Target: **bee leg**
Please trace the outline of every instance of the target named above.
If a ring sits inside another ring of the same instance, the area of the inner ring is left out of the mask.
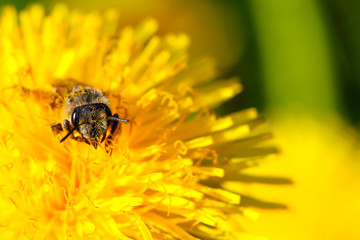
[[[64,120],[63,123],[65,129],[68,133],[71,129],[71,125],[69,121],[68,120]]]
[[[101,144],[106,138],[106,131],[103,135],[102,139],[101,140]]]
[[[74,134],[70,134],[72,135],[70,137],[75,140],[79,142],[84,142],[90,145],[90,142],[83,138],[84,137],[79,136],[75,137]],[[72,126],[69,120],[64,120],[63,123],[64,127],[67,132],[71,131],[73,127]]]
[[[110,133],[109,137],[114,135],[115,132],[117,128],[119,122],[117,121],[113,121],[112,124]],[[119,116],[116,112],[113,116],[114,117],[119,118]]]
[[[91,143],[85,138],[75,137],[77,138],[73,138],[76,139],[78,141],[84,142],[89,145],[91,145]]]
[[[51,127],[52,131],[54,134],[58,134],[62,132],[63,130],[63,128],[61,124],[59,123],[55,125],[52,125]]]
[[[110,129],[110,133],[107,137],[105,143],[105,148],[107,152],[111,152],[111,144],[112,144],[114,140],[113,137],[117,129],[118,125],[118,121],[112,121],[111,124]],[[116,112],[113,116],[114,117],[119,118],[119,116]],[[104,137],[102,141],[104,140],[106,136],[104,134]]]

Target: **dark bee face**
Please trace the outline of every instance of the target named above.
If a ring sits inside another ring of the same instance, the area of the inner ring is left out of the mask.
[[[107,128],[109,124],[107,117],[111,116],[111,112],[109,108],[104,104],[100,103],[91,104],[82,106],[75,108],[73,113],[71,119],[73,126],[78,126],[78,130],[82,137],[89,140],[91,144],[95,144],[100,141],[102,137],[106,132]]]

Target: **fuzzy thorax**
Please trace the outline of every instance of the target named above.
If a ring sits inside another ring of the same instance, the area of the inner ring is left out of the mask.
[[[88,87],[83,87],[75,86],[69,94],[66,100],[65,107],[65,113],[68,118],[72,118],[71,117],[75,108],[90,104],[98,103],[102,103],[106,105],[110,105],[110,102],[106,97],[103,92],[97,89]]]

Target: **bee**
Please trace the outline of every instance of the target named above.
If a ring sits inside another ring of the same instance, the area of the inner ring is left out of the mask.
[[[64,104],[65,114],[68,119],[63,120],[63,125],[67,133],[60,141],[61,144],[70,136],[74,139],[92,145],[96,149],[99,143],[101,143],[107,138],[107,129],[110,128],[110,133],[108,137],[111,140],[119,122],[129,122],[129,120],[120,118],[116,112],[113,116],[109,107],[110,101],[108,100],[103,92],[95,88],[87,87],[74,86],[71,91],[64,100]],[[52,127],[53,131],[56,130],[59,132],[63,131],[61,124],[57,124]],[[76,130],[82,137],[75,137],[74,133]]]
[[[66,119],[63,120],[63,124],[60,123],[50,126],[54,134],[62,133],[65,129],[68,133],[60,140],[60,144],[70,137],[80,142],[84,142],[92,146],[96,149],[99,144],[105,141],[105,150],[111,153],[111,144],[120,121],[121,122],[130,122],[129,120],[120,118],[116,112],[113,116],[109,107],[110,103],[104,92],[95,88],[87,86],[73,79],[59,79],[52,82],[53,92],[41,89],[31,89],[21,86],[16,85],[6,89],[19,89],[22,97],[28,97],[32,98],[38,102],[43,103],[55,111],[63,107]],[[78,132],[81,136],[75,136],[74,132]],[[115,94],[114,97],[120,97]]]

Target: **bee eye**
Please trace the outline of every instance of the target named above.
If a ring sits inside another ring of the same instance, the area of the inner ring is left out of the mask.
[[[73,125],[77,125],[77,119],[78,121],[77,116],[77,112],[75,111],[74,113],[73,111],[72,118],[71,120]]]

